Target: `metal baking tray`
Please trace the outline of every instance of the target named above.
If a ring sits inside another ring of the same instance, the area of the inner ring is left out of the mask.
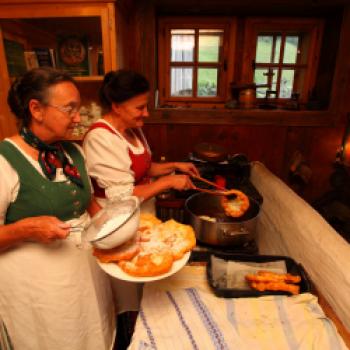
[[[312,289],[312,285],[309,277],[301,264],[296,262],[291,258],[286,256],[266,255],[245,255],[225,253],[215,253],[214,256],[227,261],[233,261],[242,263],[247,262],[263,263],[277,261],[284,261],[286,266],[287,272],[301,277],[301,282],[297,284],[300,286],[300,293],[310,292]],[[210,256],[207,260],[207,270],[206,268],[208,282],[215,295],[219,297],[229,298],[250,297],[258,297],[266,295],[292,295],[288,292],[282,291],[260,291],[252,289],[236,289],[221,287],[217,287],[215,282],[213,279],[212,260]]]

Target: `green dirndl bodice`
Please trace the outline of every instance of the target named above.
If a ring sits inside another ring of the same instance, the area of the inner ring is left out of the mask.
[[[61,220],[66,221],[80,216],[86,211],[91,199],[91,191],[88,177],[85,166],[84,159],[80,152],[74,145],[69,142],[63,142],[62,146],[71,158],[74,164],[78,169],[85,187],[80,187],[69,180],[61,182],[54,182],[41,175],[19,150],[14,145],[7,141],[0,142],[0,154],[4,156],[17,173],[19,177],[20,186],[16,200],[9,205],[6,215],[5,224],[12,223],[24,218],[44,215],[55,216]]]

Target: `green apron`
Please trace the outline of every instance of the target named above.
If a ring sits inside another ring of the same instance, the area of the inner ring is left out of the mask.
[[[62,142],[62,146],[71,158],[74,164],[78,169],[85,187],[80,187],[69,180],[62,182],[54,182],[49,180],[40,174],[20,151],[14,145],[7,141],[4,141],[0,143],[0,154],[4,156],[9,163],[18,174],[20,186],[16,200],[8,207],[5,220],[5,224],[12,223],[24,218],[38,216],[54,216],[64,221],[79,217],[86,211],[91,199],[91,193],[90,184],[86,170],[83,156],[75,146],[68,142]]]

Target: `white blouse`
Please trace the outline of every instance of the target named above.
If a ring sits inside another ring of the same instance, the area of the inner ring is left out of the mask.
[[[129,149],[135,154],[143,154],[145,146],[151,154],[146,140],[141,130],[138,130],[142,138],[142,143],[138,138],[138,145],[134,146],[125,139],[118,130],[117,130],[109,123],[103,119],[97,121],[105,124],[111,128],[116,134],[112,133],[104,128],[97,128],[92,130],[87,133],[84,139],[83,147],[86,157],[86,162],[89,175],[96,179],[98,185],[105,190],[107,200],[112,200],[132,195],[134,187],[134,173],[131,167],[131,160],[129,156]],[[105,200],[97,199],[102,206]]]

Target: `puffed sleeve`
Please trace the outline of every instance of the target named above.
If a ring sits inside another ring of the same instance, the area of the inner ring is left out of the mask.
[[[134,172],[130,169],[131,162],[127,145],[120,137],[102,128],[98,128],[88,132],[84,140],[83,147],[86,158],[87,169],[90,176],[96,180],[98,185],[105,190],[106,196],[109,199],[131,195],[134,187]]]
[[[17,197],[18,192],[19,188],[19,180],[17,172],[16,172],[2,155],[0,155],[0,170],[1,168],[0,177],[0,225],[4,224],[7,210],[11,202],[15,201]]]

